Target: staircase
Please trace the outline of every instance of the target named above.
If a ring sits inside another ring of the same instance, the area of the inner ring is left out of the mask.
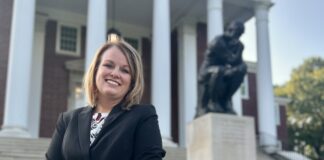
[[[164,146],[163,148],[165,149],[166,153],[166,155],[164,159],[162,160],[186,160],[186,150],[185,148],[181,148],[169,147]]]
[[[44,160],[45,156],[44,155],[48,147],[50,140],[50,139],[43,138],[37,139],[16,138],[7,138],[1,137],[0,140],[0,160]]]
[[[33,139],[21,138],[8,138],[0,137],[0,160],[44,160],[45,158],[45,152],[46,152],[50,142],[50,139],[46,138]],[[183,148],[168,147],[164,147],[167,153],[166,158],[165,156],[164,160],[186,160],[186,150]]]

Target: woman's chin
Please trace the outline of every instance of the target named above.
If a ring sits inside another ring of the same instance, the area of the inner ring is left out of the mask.
[[[120,98],[119,91],[115,90],[108,90],[102,93],[104,94],[101,94],[105,97],[109,98],[118,99],[119,96]]]

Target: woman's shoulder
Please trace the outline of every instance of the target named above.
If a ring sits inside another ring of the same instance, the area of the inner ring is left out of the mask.
[[[155,111],[155,107],[151,104],[133,104],[135,105],[131,106],[131,110],[142,111],[148,111],[146,112],[152,111],[150,112]]]
[[[89,106],[86,106],[78,108],[64,112],[62,114],[63,119],[67,120],[72,118],[73,116],[77,116],[79,113],[84,112],[91,112],[92,108]]]
[[[156,115],[156,111],[154,106],[151,104],[136,104],[132,106],[130,110],[132,112],[137,114],[149,116],[152,115]]]

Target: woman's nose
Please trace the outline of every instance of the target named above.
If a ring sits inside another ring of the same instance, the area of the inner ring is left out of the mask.
[[[112,73],[110,73],[112,77],[119,77],[120,76],[118,67],[116,67],[110,72]]]

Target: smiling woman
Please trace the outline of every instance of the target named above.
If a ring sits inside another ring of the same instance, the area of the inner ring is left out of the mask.
[[[131,71],[126,58],[121,50],[116,46],[112,46],[112,47],[103,52],[100,62],[96,68],[97,72],[95,77],[96,87],[95,93],[97,97],[96,102],[96,108],[99,113],[100,111],[106,112],[110,112],[111,108],[119,102],[121,101],[128,91],[130,86],[131,80]]]
[[[123,97],[124,108],[128,109],[134,104],[139,103],[143,93],[144,85],[142,63],[141,57],[133,47],[129,44],[123,40],[118,41],[114,41],[104,44],[98,51],[90,65],[89,69],[84,78],[84,86],[85,90],[90,106],[98,106],[97,102],[98,103],[100,91],[102,89],[100,85],[108,83],[108,80],[117,82],[126,80],[130,77],[130,83],[127,88],[127,95],[125,92]],[[101,80],[105,82],[106,83],[101,83]],[[115,101],[121,101],[121,99],[117,100]],[[125,84],[121,86],[122,88]],[[106,106],[105,108],[110,108]]]
[[[97,52],[84,78],[84,86],[89,106],[77,109],[73,111],[62,113],[59,117],[55,131],[49,148],[45,156],[49,160],[63,159],[68,160],[82,159],[99,160],[107,159],[130,160],[140,160],[144,159],[157,160],[161,160],[165,156],[165,152],[162,147],[162,142],[155,108],[151,105],[143,105],[139,104],[144,88],[142,64],[141,57],[131,45],[121,39],[117,41],[105,43]]]

